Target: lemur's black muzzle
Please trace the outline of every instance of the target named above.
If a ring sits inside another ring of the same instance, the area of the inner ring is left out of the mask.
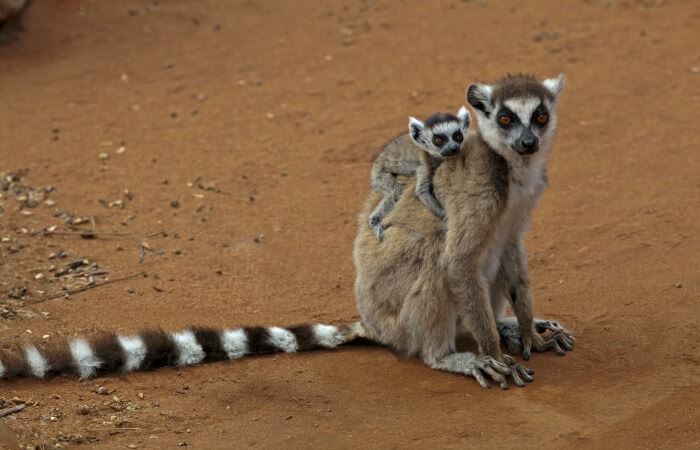
[[[539,139],[535,135],[529,128],[525,128],[516,142],[514,148],[516,152],[522,155],[529,155],[533,154],[537,152],[539,147]]]
[[[444,157],[454,156],[455,155],[459,152],[460,148],[459,146],[451,146],[453,147],[448,147],[441,149],[440,154]]]

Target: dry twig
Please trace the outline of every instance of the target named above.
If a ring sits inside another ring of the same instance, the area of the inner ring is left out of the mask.
[[[4,417],[21,411],[26,407],[26,404],[22,403],[2,410],[0,410],[0,417]]]

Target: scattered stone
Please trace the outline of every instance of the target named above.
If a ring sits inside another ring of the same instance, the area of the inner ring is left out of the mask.
[[[672,285],[672,287],[678,289],[682,287],[682,284],[680,283],[676,283]]]
[[[254,239],[254,242],[258,243],[262,243],[264,241],[265,235],[261,233],[257,235],[256,235]]]
[[[174,200],[170,202],[171,207],[175,208],[179,208],[181,205],[179,201],[180,200]]]
[[[109,395],[110,393],[110,391],[104,386],[99,386],[95,392],[99,395]]]
[[[200,175],[191,182],[187,184],[189,187],[193,187],[202,190],[209,191],[217,193],[221,193],[221,190],[217,188],[215,182],[205,182]]]
[[[109,158],[109,154],[105,152],[100,152],[98,156],[100,160],[107,160]]]

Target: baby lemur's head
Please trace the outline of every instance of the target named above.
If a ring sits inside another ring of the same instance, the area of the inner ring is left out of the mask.
[[[519,74],[505,76],[492,85],[480,84],[472,84],[467,90],[467,100],[475,110],[477,116],[479,133],[488,144],[493,149],[507,160],[513,162],[528,161],[532,159],[544,157],[549,149],[556,127],[556,110],[559,97],[565,85],[564,75],[540,81],[531,75]]]
[[[466,107],[462,106],[456,116],[451,114],[443,113],[437,113],[427,118],[424,122],[412,117],[409,118],[409,132],[412,139],[415,143],[431,155],[438,158],[443,158],[452,156],[458,153],[462,146],[470,123],[470,116]]]

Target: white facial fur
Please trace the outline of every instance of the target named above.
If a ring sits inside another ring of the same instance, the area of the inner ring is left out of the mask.
[[[453,120],[442,121],[432,126],[428,126],[424,122],[412,117],[409,118],[409,133],[413,141],[431,155],[436,158],[443,158],[456,154],[464,143],[470,122],[470,116],[466,107],[462,106]],[[439,146],[435,144],[434,139],[436,135],[442,136],[444,142]],[[455,135],[461,136],[460,140],[455,140]]]
[[[543,86],[553,94],[555,100],[542,99],[535,97],[523,97],[506,99],[502,104],[492,102],[493,86],[475,84],[470,90],[475,101],[483,104],[485,111],[475,107],[475,111],[478,118],[479,132],[490,147],[507,160],[512,166],[535,165],[540,165],[540,161],[544,161],[549,150],[555,132],[557,120],[556,108],[558,97],[564,87],[565,81],[564,75],[542,81]],[[523,127],[527,127],[539,141],[538,151],[529,155],[522,155],[514,150],[516,142],[521,136]],[[515,114],[521,126],[515,126],[510,129],[504,129],[498,122],[498,115],[501,110],[503,105]],[[533,113],[542,103],[550,116],[547,125],[541,127],[531,123]]]

